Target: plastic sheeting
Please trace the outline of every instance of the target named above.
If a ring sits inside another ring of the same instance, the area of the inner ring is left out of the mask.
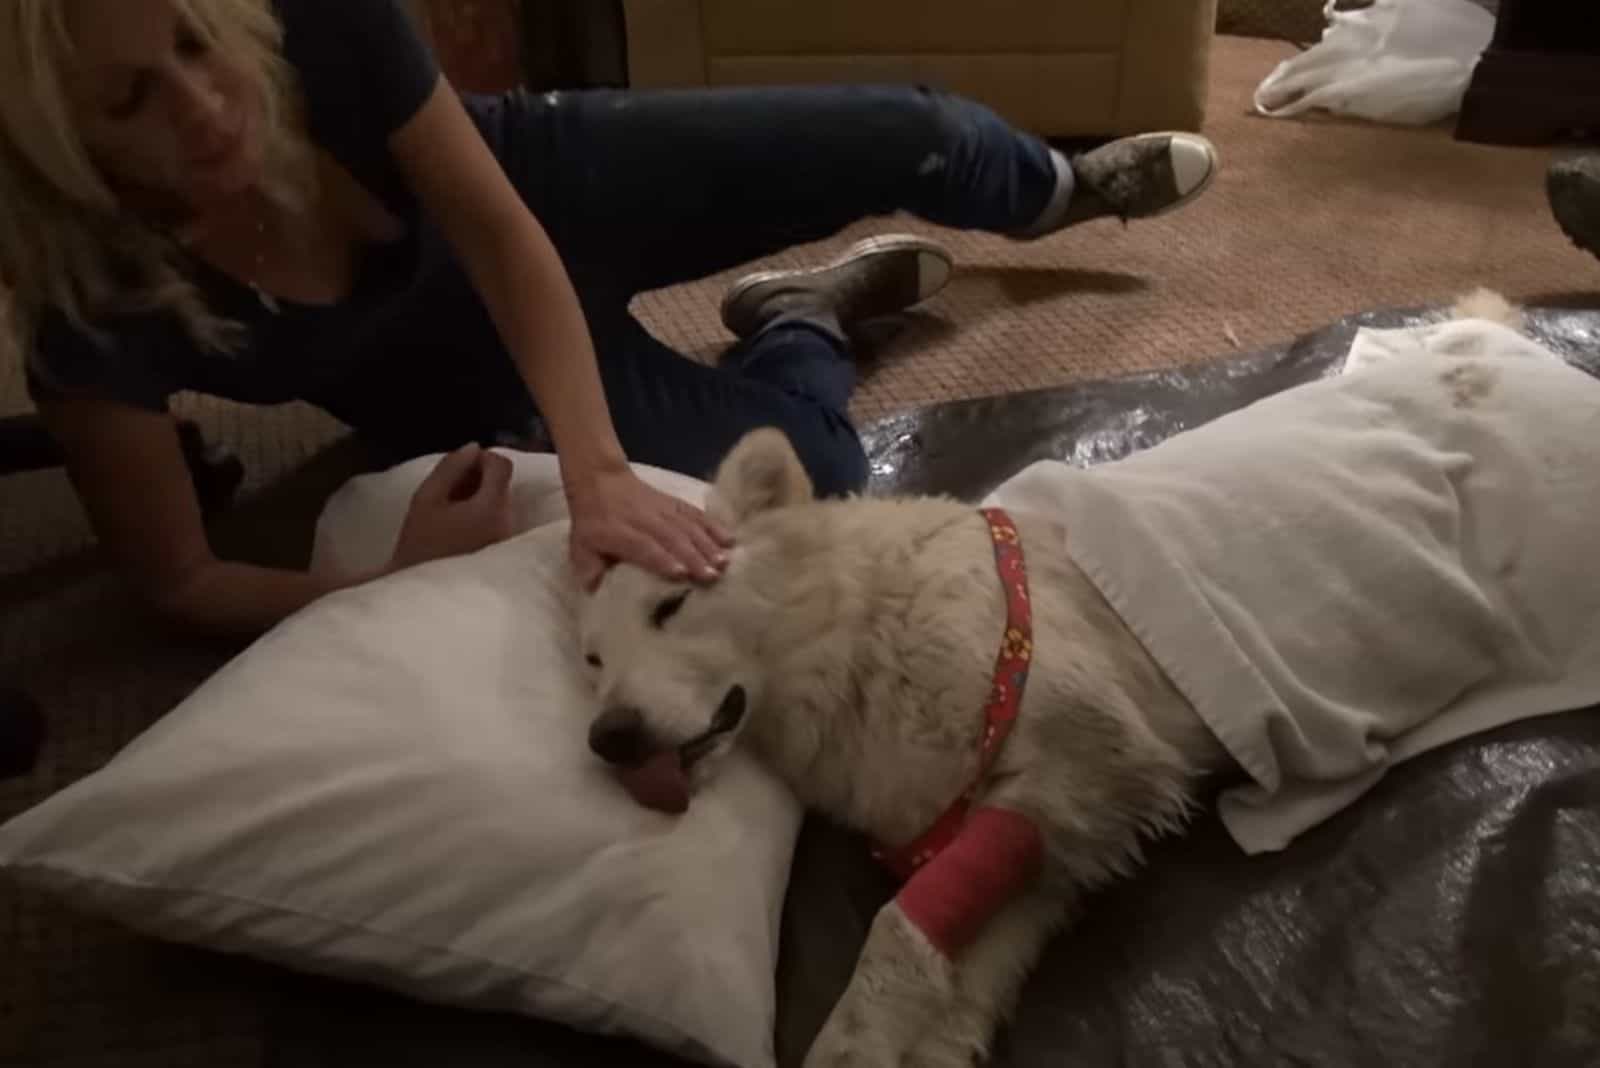
[[[1426,754],[1392,771],[1365,798],[1278,853],[1247,859],[1211,815],[1200,818],[1186,835],[1157,843],[1143,872],[1088,901],[1082,921],[1053,942],[1032,977],[995,1063],[1016,1068],[1095,1066],[1600,1065],[1600,714],[1571,712],[1514,725]],[[943,492],[974,500],[1035,459],[1055,457],[1087,465],[1116,458],[1267,395],[1338,371],[1357,328],[1414,326],[1437,315],[1417,309],[1360,315],[1276,349],[1130,379],[942,405],[882,421],[864,430],[876,491]],[[375,1063],[473,1068],[563,1068],[607,1064],[667,1068],[679,1062],[625,1042],[591,1038],[551,1025],[411,1005],[374,992],[297,979],[286,989],[269,1063],[279,1068]],[[784,919],[778,1041],[781,1063],[795,1066],[847,981],[874,912],[893,890],[856,837],[813,820],[802,833]],[[1579,366],[1600,375],[1600,311],[1536,310],[1529,314],[1529,332]]]
[[[871,465],[872,489],[881,492],[942,492],[975,501],[1034,460],[1053,458],[1086,465],[1116,459],[1278,391],[1338,372],[1359,328],[1406,328],[1439,320],[1437,310],[1384,310],[1354,316],[1281,347],[1209,361],[1184,368],[1088,384],[941,404],[879,421],[862,432]],[[1526,332],[1590,373],[1600,374],[1600,310],[1538,308],[1527,313]]]

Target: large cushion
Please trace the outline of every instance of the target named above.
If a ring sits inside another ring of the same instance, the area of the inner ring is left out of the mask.
[[[568,573],[557,468],[550,457],[517,455],[516,500],[530,532],[472,556],[436,562],[321,600],[256,642],[102,769],[0,827],[0,872],[157,936],[384,986],[435,1001],[535,1015],[600,1032],[628,1034],[708,1064],[771,1065],[778,924],[799,817],[798,806],[775,780],[737,752],[685,817],[666,817],[637,807],[585,748],[592,700],[571,624],[576,595]],[[435,458],[352,482],[331,502],[319,528],[317,557],[361,564],[386,557],[412,491]],[[651,482],[698,502],[703,484],[648,469]]]

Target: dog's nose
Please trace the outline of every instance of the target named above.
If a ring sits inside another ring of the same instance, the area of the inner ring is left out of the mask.
[[[605,710],[592,722],[589,732],[589,746],[594,753],[610,764],[628,766],[640,763],[649,755],[648,737],[641,712],[633,706],[617,706]]]

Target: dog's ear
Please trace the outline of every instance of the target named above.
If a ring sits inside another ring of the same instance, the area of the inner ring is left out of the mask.
[[[733,526],[763,511],[803,503],[813,498],[813,486],[789,440],[780,430],[763,428],[748,433],[734,447],[719,466],[707,504],[707,512],[720,523]]]

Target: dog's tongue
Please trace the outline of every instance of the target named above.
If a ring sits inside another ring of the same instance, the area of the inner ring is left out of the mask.
[[[672,814],[679,814],[687,810],[689,803],[689,789],[688,778],[679,751],[674,748],[657,753],[640,765],[618,770],[617,775],[636,802],[651,809]]]

